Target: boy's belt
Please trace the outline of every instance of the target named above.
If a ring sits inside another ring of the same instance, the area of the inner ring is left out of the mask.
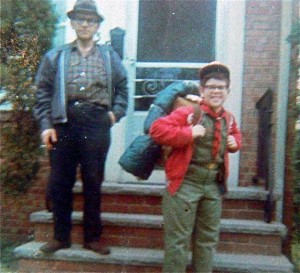
[[[202,164],[201,166],[204,168],[211,170],[215,170],[218,169],[219,166],[220,165],[214,162],[212,163]]]

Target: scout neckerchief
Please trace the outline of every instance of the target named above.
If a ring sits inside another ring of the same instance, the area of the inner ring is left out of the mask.
[[[224,119],[226,115],[226,113],[223,107],[219,113],[216,113],[204,100],[201,104],[201,107],[203,111],[211,117],[213,118],[214,122],[214,135],[212,151],[212,158],[215,159],[219,151],[222,138],[221,133],[222,125],[221,121],[223,117]]]

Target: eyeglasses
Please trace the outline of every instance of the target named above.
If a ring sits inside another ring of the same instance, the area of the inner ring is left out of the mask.
[[[81,25],[85,24],[83,23],[86,22],[88,26],[92,26],[100,22],[98,21],[100,20],[93,18],[88,19],[80,18],[74,18],[72,19],[76,24]]]
[[[222,91],[226,90],[229,88],[226,86],[210,85],[205,85],[204,88],[206,88],[211,91],[213,90],[217,90],[215,89]]]

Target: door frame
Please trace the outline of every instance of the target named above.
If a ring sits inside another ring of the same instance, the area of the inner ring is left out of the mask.
[[[222,0],[217,1],[216,40],[216,60],[225,63],[230,67],[231,73],[231,94],[226,102],[225,107],[235,115],[238,124],[241,124],[242,90],[243,83],[244,29],[245,23],[246,1],[231,1]],[[156,67],[168,67],[175,64],[173,63],[136,63],[138,36],[139,0],[131,0],[127,1],[126,10],[127,20],[124,53],[124,64],[128,70],[129,94],[129,102],[128,111],[125,128],[125,146],[129,145],[129,133],[132,133],[133,124],[136,116],[140,118],[147,115],[147,112],[134,112],[134,105],[135,84],[136,74],[136,68],[140,66],[147,67],[155,66]],[[230,187],[235,187],[238,185],[239,171],[239,153],[230,154],[230,173],[228,181]],[[147,182],[152,183],[164,183],[165,178],[161,170],[154,172]],[[131,182],[138,181],[136,178],[122,170],[120,177],[121,182]],[[177,67],[202,67],[204,63],[176,63]],[[240,104],[240,108],[235,106]],[[139,134],[139,131],[133,133]]]

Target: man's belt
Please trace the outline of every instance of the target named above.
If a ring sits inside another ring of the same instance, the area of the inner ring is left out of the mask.
[[[87,101],[81,100],[71,100],[69,101],[68,102],[68,106],[82,107],[83,106],[93,106],[93,104]],[[98,105],[94,104],[96,105],[98,109],[106,110],[109,108],[105,105],[100,105],[96,104]]]

